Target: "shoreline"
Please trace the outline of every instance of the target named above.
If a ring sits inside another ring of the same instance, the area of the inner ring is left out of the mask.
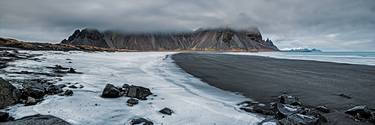
[[[349,64],[326,62],[303,60],[281,59],[257,56],[243,55],[210,54],[194,53],[180,53],[172,56],[172,58],[178,66],[188,73],[215,87],[232,92],[237,92],[251,99],[261,102],[271,102],[280,95],[285,93],[299,98],[307,107],[326,106],[335,112],[332,113],[342,113],[346,110],[358,105],[366,105],[371,108],[375,107],[375,97],[371,97],[372,90],[375,89],[374,78],[370,77],[375,73],[375,66]],[[329,119],[337,119],[340,115],[334,115],[329,117]],[[349,96],[347,98],[339,95]]]

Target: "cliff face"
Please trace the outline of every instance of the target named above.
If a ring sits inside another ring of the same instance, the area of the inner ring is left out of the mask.
[[[193,32],[185,33],[150,33],[130,34],[114,32],[110,31],[104,32],[100,32],[94,29],[90,29],[76,30],[69,38],[62,41],[63,44],[84,45],[88,45],[100,47],[145,51],[172,50],[191,50],[224,51],[277,51],[278,49],[272,42],[271,40],[263,40],[261,34],[257,29],[245,30],[234,30],[226,28],[216,29],[198,30]]]

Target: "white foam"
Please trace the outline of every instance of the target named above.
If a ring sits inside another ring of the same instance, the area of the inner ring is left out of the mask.
[[[41,103],[34,106],[26,106],[19,105],[11,107],[9,111],[16,118],[39,113],[53,115],[63,119],[73,124],[81,125],[86,124],[102,125],[106,124],[115,125],[121,125],[125,124],[131,119],[135,117],[143,117],[151,120],[156,124],[172,125],[177,124],[190,125],[230,125],[228,124],[243,125],[256,124],[262,120],[262,117],[239,110],[236,104],[247,99],[242,96],[215,88],[186,73],[176,66],[171,59],[162,60],[167,55],[173,52],[127,52],[105,53],[107,52],[96,53],[74,52],[59,54],[55,52],[32,52],[35,53],[43,53],[47,61],[39,62],[35,62],[27,60],[23,60],[12,63],[17,66],[32,67],[51,66],[58,64],[67,67],[73,67],[84,74],[70,74],[64,77],[58,83],[64,83],[69,82],[73,83],[77,82],[83,85],[85,88],[73,90],[75,94],[71,97],[57,96],[49,96]],[[149,96],[147,101],[142,101],[137,105],[130,107],[126,105],[127,96],[113,99],[107,99],[99,97],[106,83],[110,83],[119,86],[125,83],[143,86],[150,88],[157,97]],[[168,107],[175,111],[175,115],[163,117],[158,111],[164,107]],[[73,63],[67,63],[67,58],[70,58]]]

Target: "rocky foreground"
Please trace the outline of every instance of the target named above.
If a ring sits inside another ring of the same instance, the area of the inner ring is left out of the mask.
[[[105,48],[92,46],[86,45],[75,45],[61,44],[45,43],[27,42],[21,41],[14,39],[0,38],[0,50],[5,49],[17,49],[26,50],[45,51],[111,51],[109,52],[118,51],[130,51],[125,49],[121,49]]]
[[[42,72],[28,71],[26,69],[32,67],[25,67],[26,70],[15,71],[11,70],[1,70],[9,66],[14,67],[10,62],[21,60],[27,60],[39,62],[44,61],[43,58],[39,58],[40,54],[32,54],[21,52],[15,49],[9,48],[2,48],[5,50],[0,51],[0,64],[1,64],[0,72],[5,74],[22,75],[28,75],[34,77],[31,79],[11,76],[6,80],[0,77],[0,110],[5,109],[10,106],[18,105],[23,106],[30,106],[37,105],[43,102],[46,97],[55,95],[59,96],[70,97],[75,93],[71,90],[79,90],[85,87],[78,83],[71,83],[57,84],[56,82],[61,80],[61,78],[72,73],[77,75],[84,74],[71,67],[64,67],[59,65],[40,67]],[[107,84],[103,89],[101,96],[103,98],[116,98],[125,97],[130,98],[124,103],[131,107],[138,104],[147,99],[148,96],[153,95],[150,89],[145,87],[126,84],[123,84],[120,88],[111,84]],[[42,125],[70,125],[70,123],[54,116],[50,115],[44,115],[38,114],[16,119],[12,117],[6,110],[0,112],[0,125],[36,125],[34,124]],[[139,117],[135,117],[126,124],[133,125],[139,124],[152,125],[154,124],[150,119]],[[172,109],[166,107],[159,110],[160,114],[168,115],[172,115],[173,111]],[[67,63],[72,63],[70,59],[66,59]],[[94,105],[99,106],[99,103]],[[13,86],[18,85],[20,86]]]

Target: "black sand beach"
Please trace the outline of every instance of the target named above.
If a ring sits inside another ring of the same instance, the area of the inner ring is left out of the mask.
[[[189,53],[182,53],[171,56],[179,66],[187,72],[201,79],[211,85],[222,89],[240,93],[249,98],[262,102],[266,102],[284,93],[294,96],[299,97],[302,103],[309,106],[317,106],[324,105],[331,109],[341,112],[354,106],[359,105],[366,105],[372,108],[375,107],[375,76],[375,66],[345,64],[325,62],[268,58],[267,57],[236,55],[214,54]],[[340,96],[341,93],[350,97]]]

